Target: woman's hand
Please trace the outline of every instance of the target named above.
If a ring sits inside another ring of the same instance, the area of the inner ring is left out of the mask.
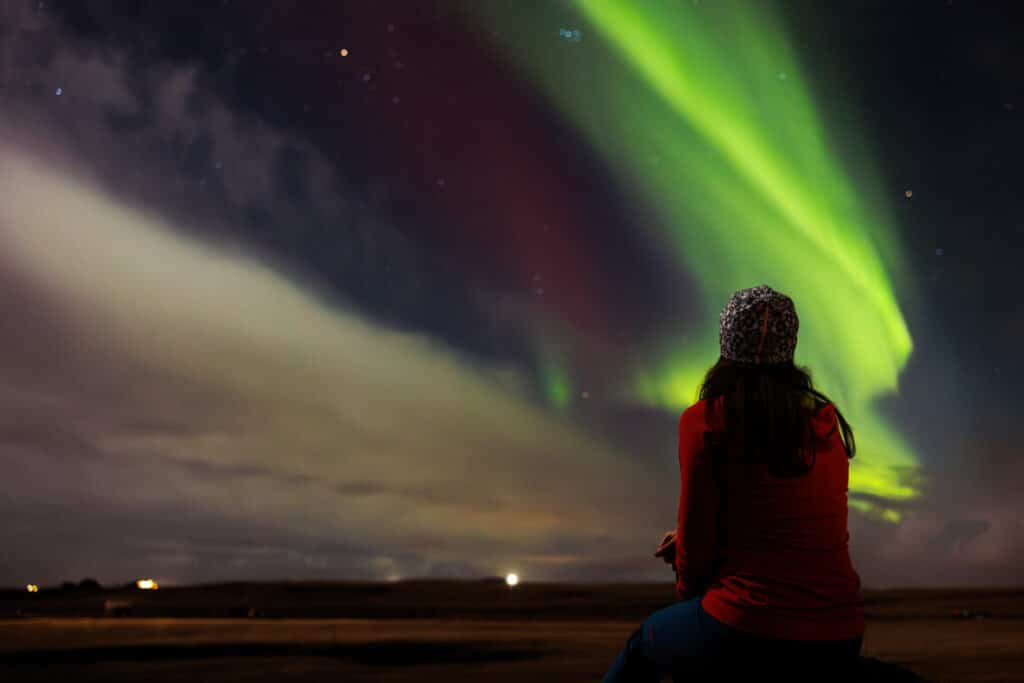
[[[666,533],[658,546],[656,552],[654,553],[655,557],[661,557],[668,564],[674,564],[675,544],[677,530],[673,529]]]

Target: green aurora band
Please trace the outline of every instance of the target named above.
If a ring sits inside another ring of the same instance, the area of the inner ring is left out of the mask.
[[[576,18],[551,5],[496,2],[478,4],[484,22],[515,65],[520,67],[604,160],[630,196],[656,218],[641,227],[659,248],[668,249],[699,285],[706,319],[715,324],[663,339],[639,350],[628,395],[637,400],[677,413],[696,400],[696,392],[710,363],[718,356],[717,313],[736,289],[767,283],[793,297],[802,318],[796,363],[811,367],[816,385],[836,401],[855,430],[859,455],[851,462],[850,505],[885,522],[900,521],[899,503],[918,497],[922,476],[910,447],[873,408],[873,400],[898,390],[898,375],[913,349],[910,334],[894,295],[894,280],[906,292],[911,286],[862,141],[850,154],[869,178],[855,190],[832,153],[806,83],[766,2],[575,0]],[[544,376],[555,404],[563,406],[576,395],[566,385],[568,374],[545,361]],[[567,18],[584,33],[581,43],[558,38]]]

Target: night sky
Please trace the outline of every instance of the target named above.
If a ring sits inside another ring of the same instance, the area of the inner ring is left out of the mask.
[[[48,584],[90,576],[108,584],[150,575],[165,585],[223,580],[472,577],[516,572],[525,580],[666,580],[672,572],[651,553],[677,515],[677,422],[718,353],[718,314],[733,290],[766,283],[794,297],[801,324],[796,357],[849,419],[858,441],[849,490],[851,555],[865,587],[1019,584],[1024,560],[1024,455],[1018,436],[1024,314],[1015,282],[1024,240],[1024,14],[1017,4],[944,0],[906,2],[533,0],[143,2],[139,0],[0,0],[0,373],[0,585]]]

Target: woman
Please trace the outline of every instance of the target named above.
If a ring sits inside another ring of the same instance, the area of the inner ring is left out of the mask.
[[[855,671],[864,632],[863,597],[848,551],[847,509],[848,461],[855,453],[854,434],[838,409],[814,388],[808,371],[793,364],[799,324],[793,300],[765,285],[737,291],[720,314],[720,360],[706,374],[697,403],[683,411],[679,424],[679,459],[681,479],[677,529],[667,533],[655,554],[675,567],[678,603],[653,613],[631,636],[603,680],[607,683],[623,681],[695,680],[686,673],[713,672],[720,681],[725,672],[746,666],[751,672],[792,681],[803,673],[811,680],[838,681]]]

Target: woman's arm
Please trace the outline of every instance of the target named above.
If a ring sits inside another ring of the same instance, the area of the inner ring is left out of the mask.
[[[718,551],[718,493],[710,459],[711,451],[705,448],[704,425],[693,418],[700,416],[689,409],[680,417],[679,438],[680,491],[674,564],[677,576],[676,591],[679,598],[685,600],[702,593],[714,577]]]

